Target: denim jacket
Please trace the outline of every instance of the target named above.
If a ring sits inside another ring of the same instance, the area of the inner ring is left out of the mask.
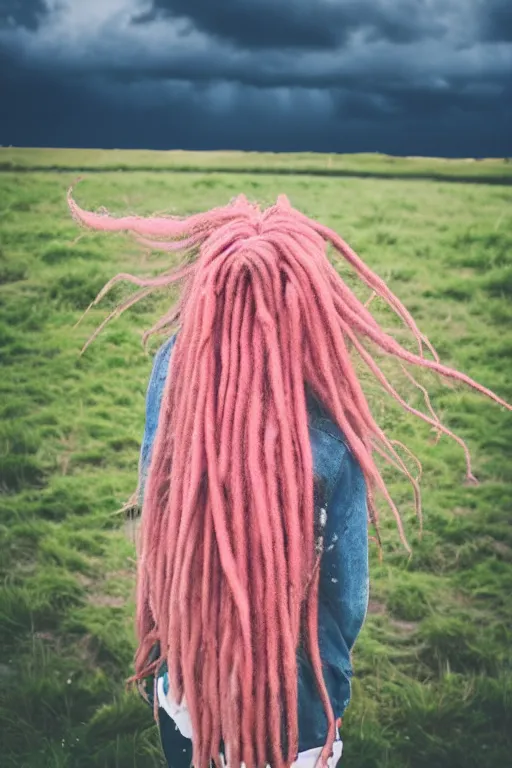
[[[316,485],[322,489],[322,513],[326,520],[323,531],[324,547],[320,571],[319,602],[319,644],[324,676],[334,713],[337,718],[342,716],[350,700],[352,671],[351,650],[365,620],[369,595],[366,487],[362,471],[347,446],[342,433],[317,403],[308,401],[309,429]],[[324,744],[327,730],[327,722],[322,703],[317,692],[313,671],[305,654],[299,649],[298,656],[299,679],[298,684],[299,752]],[[140,500],[142,501],[145,482],[149,468],[152,447],[157,428],[160,406],[175,339],[174,336],[161,346],[156,355],[146,397],[146,423],[140,459]]]

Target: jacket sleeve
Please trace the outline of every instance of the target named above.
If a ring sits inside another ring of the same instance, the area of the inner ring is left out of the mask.
[[[369,593],[368,536],[366,485],[362,471],[358,463],[348,449],[346,449],[327,507],[327,517],[324,534],[324,554],[321,565],[319,619],[321,625],[323,615],[328,612],[334,620],[349,651],[351,650],[364,623],[368,607]]]
[[[138,501],[141,508],[144,496],[144,491],[151,460],[152,449],[157,429],[163,392],[169,368],[171,354],[177,337],[173,336],[159,348],[155,357],[146,395],[145,418],[145,426],[139,461]]]
[[[322,439],[315,435],[316,454],[327,478],[324,503],[318,511],[325,524],[320,526],[323,538],[323,553],[321,562],[318,604],[318,638],[325,684],[336,717],[342,717],[350,701],[352,672],[351,650],[362,627],[366,616],[369,592],[368,543],[366,485],[361,469],[344,442]],[[313,672],[308,657],[300,650],[298,655],[299,671],[299,722],[300,744],[305,748],[309,745],[323,743],[327,727],[327,719],[319,698]]]

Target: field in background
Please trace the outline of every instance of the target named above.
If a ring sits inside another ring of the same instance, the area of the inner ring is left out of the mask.
[[[168,266],[167,256],[143,254],[127,237],[82,233],[69,218],[64,195],[80,170],[91,169],[75,192],[79,204],[94,209],[105,206],[114,213],[191,212],[224,203],[240,191],[267,204],[285,192],[296,207],[338,230],[407,305],[446,363],[458,367],[512,402],[510,367],[512,347],[512,193],[508,163],[393,159],[373,155],[354,157],[243,155],[239,153],[147,153],[0,149],[0,220],[0,572],[0,721],[3,767],[12,768],[147,768],[162,765],[150,714],[135,695],[122,692],[133,654],[134,548],[116,511],[134,489],[143,423],[144,394],[152,361],[141,350],[140,335],[168,304],[170,297],[150,298],[110,325],[81,358],[82,343],[129,288],[119,287],[75,329],[75,323],[106,281],[118,271],[152,274]],[[435,447],[429,428],[386,403],[373,382],[364,376],[372,410],[392,436],[406,443],[422,459],[425,535],[419,541],[409,485],[391,473],[387,475],[415,553],[410,562],[399,547],[393,523],[382,503],[384,555],[381,565],[373,551],[371,600],[368,620],[355,650],[353,698],[343,725],[346,768],[505,768],[512,750],[512,640],[511,413],[457,386],[446,388],[433,376],[419,377],[433,392],[433,403],[447,424],[469,442],[479,487],[464,486],[464,455],[446,436]],[[464,173],[479,183],[452,183],[392,177],[450,174],[452,182]],[[381,322],[409,343],[389,312],[376,301],[371,307]],[[396,367],[395,384],[411,403],[423,404]],[[356,283],[338,258],[336,266],[351,285]],[[498,184],[481,183],[492,176],[502,176]],[[366,173],[390,178],[358,178]],[[357,286],[362,299],[370,292]],[[342,179],[334,171],[353,174]],[[323,168],[332,175],[314,175]]]
[[[454,181],[472,181],[478,183],[512,184],[512,163],[509,158],[477,160],[473,159],[415,158],[401,158],[375,153],[344,155],[309,153],[256,153],[236,151],[212,152],[129,150],[24,149],[12,148],[0,148],[0,170],[21,171],[54,170],[87,171],[91,172],[135,170],[144,171],[190,171],[255,174],[275,173],[281,175],[296,174],[378,178],[412,178]]]

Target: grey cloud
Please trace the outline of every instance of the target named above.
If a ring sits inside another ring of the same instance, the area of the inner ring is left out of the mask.
[[[407,56],[395,56],[390,48],[377,51],[371,63],[364,57],[360,60],[313,54],[305,55],[298,61],[286,54],[268,51],[263,60],[256,52],[233,53],[212,45],[202,51],[186,50],[138,62],[137,68],[119,59],[102,68],[113,81],[125,84],[178,81],[204,86],[217,83],[227,83],[240,88],[252,88],[270,92],[280,89],[328,92],[338,104],[340,92],[344,94],[343,103],[349,101],[354,110],[367,116],[383,114],[423,114],[458,109],[465,112],[477,109],[498,108],[506,102],[511,60],[494,62],[492,58],[486,63],[483,56],[469,57],[464,67],[448,53],[416,48],[414,64],[408,62]],[[433,54],[437,56],[434,65],[429,59]],[[273,96],[269,92],[266,97],[271,101]]]
[[[397,43],[408,43],[431,36],[442,37],[445,27],[440,14],[432,12],[432,4],[421,0],[324,0],[232,0],[217,3],[207,0],[152,0],[151,5],[132,18],[134,23],[144,24],[163,18],[186,19],[198,30],[244,48],[268,49],[273,48],[292,48],[334,50],[354,32],[362,29],[371,40],[384,39]],[[443,4],[439,1],[437,10],[442,11]]]
[[[482,0],[480,12],[480,39],[493,42],[512,42],[512,0]]]
[[[41,20],[48,14],[48,8],[44,0],[0,0],[0,27],[22,27],[28,30],[33,31],[39,27]]]

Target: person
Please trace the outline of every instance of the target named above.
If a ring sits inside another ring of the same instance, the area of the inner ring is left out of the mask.
[[[228,205],[188,217],[114,217],[82,211],[69,191],[69,206],[76,220],[96,230],[131,232],[143,244],[168,253],[183,252],[184,260],[159,276],[142,278],[124,274],[112,278],[95,301],[123,278],[140,288],[107,318],[125,310],[152,291],[180,284],[180,299],[142,338],[159,333],[168,337],[156,355],[147,392],[145,431],[140,455],[138,497],[142,510],[138,557],[135,677],[155,711],[169,767],[218,765],[280,768],[335,765],[343,748],[338,727],[351,698],[351,653],[365,619],[368,603],[368,542],[371,537],[380,545],[377,492],[390,504],[404,548],[410,549],[399,514],[376,464],[378,456],[409,477],[421,525],[421,502],[418,482],[402,455],[406,447],[386,436],[372,415],[352,359],[356,354],[386,391],[409,412],[426,421],[438,435],[451,435],[465,451],[467,480],[475,482],[466,445],[438,419],[426,391],[410,371],[418,366],[471,386],[509,409],[503,400],[462,373],[445,366],[401,302],[336,233],[294,209],[284,195],[264,211],[241,195]],[[418,346],[417,354],[408,350],[383,329],[334,268],[326,253],[330,244],[374,295],[385,301],[409,329]],[[398,360],[408,378],[424,395],[426,412],[411,406],[390,382],[369,349]]]

